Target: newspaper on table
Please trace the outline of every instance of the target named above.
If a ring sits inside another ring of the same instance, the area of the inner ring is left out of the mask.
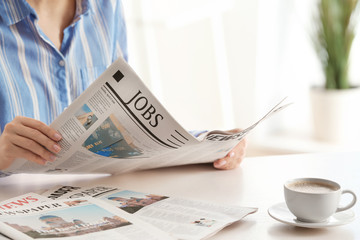
[[[25,194],[0,202],[0,212],[9,210],[13,209],[12,210],[26,206],[28,206],[34,204],[48,201],[48,198],[44,196],[34,193],[30,192],[30,193]],[[0,231],[0,240],[4,240],[13,239],[5,235]]]
[[[115,207],[94,198],[79,198],[75,200],[69,199],[43,202],[27,205],[14,209],[0,211],[0,231],[4,237],[8,237],[12,239],[52,239],[56,238],[69,239],[84,239],[88,240],[95,239],[116,239],[137,240],[141,239],[156,240],[170,240],[175,238],[132,215]]]
[[[44,196],[35,193],[29,192],[31,193],[24,194],[20,196],[15,197],[2,202],[0,202],[0,211],[13,210],[24,206],[28,206],[37,203],[48,201],[48,198]],[[6,240],[11,239],[11,238],[5,235],[0,231],[0,240]]]
[[[0,202],[0,212],[2,211],[11,210],[36,203],[40,203],[43,202],[48,201],[48,198],[42,195],[30,192],[30,193],[25,194]]]
[[[134,170],[180,165],[211,162],[224,156],[249,132],[258,124],[266,118],[284,107],[280,106],[281,102],[277,105],[260,120],[248,128],[238,133],[233,133],[221,131],[210,131],[197,138],[192,135],[180,125],[175,120],[153,95],[127,63],[120,58],[107,68],[104,73],[83,92],[50,126],[59,131],[63,138],[59,143],[62,149],[57,155],[56,160],[43,166],[24,159],[16,159],[12,165],[0,174],[4,176],[14,173],[102,173],[117,174]]]
[[[8,237],[0,233],[0,240],[9,240],[10,239],[10,240],[12,239]]]
[[[154,194],[138,192],[130,190],[125,190],[110,186],[91,186],[87,187],[67,186],[58,186],[43,193],[42,195],[52,200],[63,199],[73,200],[91,196],[135,216],[178,239],[191,240],[199,240],[213,235],[225,227],[235,222],[240,220],[249,214],[256,212],[257,208],[230,206],[222,204],[218,204]]]

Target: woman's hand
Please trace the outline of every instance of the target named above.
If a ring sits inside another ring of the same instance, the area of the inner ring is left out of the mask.
[[[247,144],[247,142],[246,138],[243,138],[225,157],[217,160],[213,163],[213,166],[218,169],[225,170],[233,169],[239,166],[245,156]],[[230,132],[235,133],[242,131],[239,129],[232,129],[234,130],[230,130]]]
[[[57,142],[61,139],[61,135],[56,131],[45,124],[37,120],[25,117],[14,117],[14,120],[5,125],[4,130],[0,136],[0,169],[6,169],[11,165],[16,158],[24,158],[30,161],[43,165],[48,161],[54,161],[55,157],[54,153],[58,153],[61,149],[59,144]]]

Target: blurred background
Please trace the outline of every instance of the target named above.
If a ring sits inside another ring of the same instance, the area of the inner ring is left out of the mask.
[[[356,148],[356,141],[329,141],[317,138],[314,134],[310,89],[323,83],[325,77],[312,40],[317,2],[312,0],[156,0],[123,0],[124,9],[127,26],[130,64],[178,122],[188,130],[201,129],[211,130],[218,129],[246,128],[259,119],[278,102],[285,97],[292,105],[264,122],[248,135],[248,156],[295,153],[351,150]],[[358,84],[360,80],[360,70],[354,63],[359,61],[360,40],[355,36],[350,56],[349,77],[353,84]]]

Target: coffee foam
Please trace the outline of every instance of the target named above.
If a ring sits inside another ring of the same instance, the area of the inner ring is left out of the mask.
[[[320,182],[306,181],[300,181],[296,182],[293,182],[288,184],[287,187],[291,190],[300,192],[311,193],[329,193],[338,190],[337,186],[332,185],[327,183]]]

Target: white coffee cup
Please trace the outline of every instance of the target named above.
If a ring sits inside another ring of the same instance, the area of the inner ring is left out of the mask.
[[[354,206],[356,202],[356,196],[354,192],[350,190],[342,190],[339,184],[333,181],[317,178],[298,178],[287,181],[284,185],[284,190],[285,200],[288,208],[297,218],[297,220],[304,222],[314,222],[312,223],[328,221],[326,220],[335,213],[346,210]],[[343,207],[339,207],[339,203],[342,195],[346,193],[353,195],[350,203]]]

